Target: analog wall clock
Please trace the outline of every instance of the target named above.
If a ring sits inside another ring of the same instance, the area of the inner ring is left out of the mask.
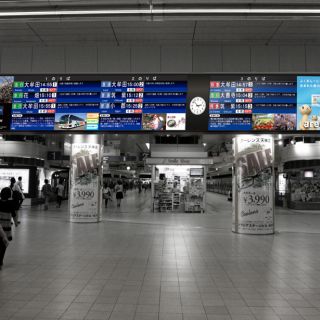
[[[193,114],[197,115],[201,115],[206,109],[206,101],[201,97],[196,97],[192,99],[190,103],[190,109]]]

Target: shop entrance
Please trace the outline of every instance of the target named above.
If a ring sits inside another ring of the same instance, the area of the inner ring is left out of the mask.
[[[206,167],[199,165],[155,165],[153,168],[152,193],[153,203],[153,212],[187,213],[204,213],[206,210],[205,202],[206,203],[206,181],[205,177]]]

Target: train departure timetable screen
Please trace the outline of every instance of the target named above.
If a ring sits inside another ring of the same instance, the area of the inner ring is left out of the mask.
[[[181,131],[186,130],[187,80],[181,80],[143,79],[117,80],[91,80],[83,81],[68,79],[68,77],[52,77],[46,80],[22,81],[15,79],[13,86],[11,130],[18,131],[32,130],[59,131],[96,131],[100,130],[113,131],[135,131],[146,130],[155,131],[176,130]]]
[[[296,112],[297,90],[296,77],[279,75],[275,76],[231,76],[223,75],[220,77],[216,77],[210,81],[209,114],[209,131],[249,131],[253,130],[274,131],[291,131],[296,129]]]

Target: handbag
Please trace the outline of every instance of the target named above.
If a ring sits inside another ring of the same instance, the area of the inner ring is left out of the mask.
[[[109,190],[108,192],[104,193],[103,194],[103,199],[111,199],[111,194]]]

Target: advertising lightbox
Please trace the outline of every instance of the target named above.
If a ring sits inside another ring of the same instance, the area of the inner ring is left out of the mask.
[[[0,190],[5,187],[9,187],[10,185],[10,180],[13,176],[18,181],[18,177],[22,177],[22,181],[23,191],[25,193],[29,193],[29,183],[30,169],[7,168],[6,168],[0,168]]]
[[[238,233],[253,234],[270,234],[274,233],[274,152],[273,137],[269,135],[263,135],[259,136],[253,135],[242,135],[234,138],[234,164],[233,187],[233,231]]]

